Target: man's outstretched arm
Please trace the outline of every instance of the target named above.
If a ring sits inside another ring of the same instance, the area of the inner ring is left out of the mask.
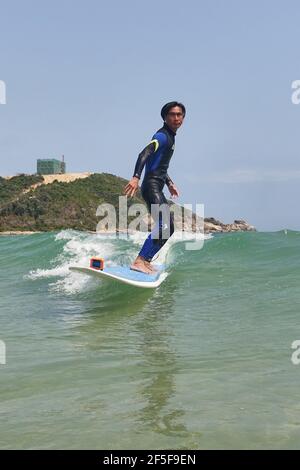
[[[168,174],[167,173],[166,180],[166,185],[169,187],[172,183],[174,186],[174,183]]]
[[[179,192],[175,184],[172,180],[168,174],[167,173],[166,180],[166,184],[168,187],[170,193],[173,199],[179,196]]]
[[[142,151],[139,155],[135,166],[134,173],[133,177],[125,187],[124,190],[124,194],[132,198],[136,192],[138,188],[138,184],[144,167],[149,156],[156,152],[159,147],[164,144],[164,135],[157,134],[157,138],[154,138]]]
[[[140,178],[147,159],[151,155],[155,152],[158,147],[158,145],[157,140],[152,140],[142,151],[139,155],[135,166],[133,177]]]

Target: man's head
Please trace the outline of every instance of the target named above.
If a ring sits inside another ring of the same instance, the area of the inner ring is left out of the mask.
[[[161,110],[161,116],[164,121],[168,126],[171,130],[172,129],[175,133],[180,126],[181,126],[186,113],[185,106],[181,103],[174,101],[166,104],[165,104]]]

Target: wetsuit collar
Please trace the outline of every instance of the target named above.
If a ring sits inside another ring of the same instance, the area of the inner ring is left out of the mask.
[[[175,132],[171,129],[170,128],[164,121],[164,125],[163,127],[173,136],[177,135],[176,134],[176,132]]]

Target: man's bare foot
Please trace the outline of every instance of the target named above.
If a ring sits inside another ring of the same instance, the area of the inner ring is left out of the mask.
[[[155,267],[151,265],[151,262],[145,260],[145,263],[148,269],[150,269],[152,273],[155,273],[159,271],[155,268]]]
[[[130,267],[130,269],[136,271],[141,272],[147,274],[152,274],[152,271],[148,268],[146,267],[144,263],[133,263]]]
[[[138,256],[134,262],[130,267],[130,269],[148,274],[150,274],[153,272],[150,267],[146,264],[150,262],[148,262],[143,258],[139,256]]]

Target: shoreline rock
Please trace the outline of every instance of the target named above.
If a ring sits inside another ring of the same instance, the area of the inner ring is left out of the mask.
[[[248,224],[246,221],[242,220],[234,220],[234,222],[233,223],[225,224],[211,217],[212,218],[205,218],[204,221],[204,229],[205,233],[217,232],[224,233],[234,232],[241,231],[256,231],[256,228],[252,225]]]

